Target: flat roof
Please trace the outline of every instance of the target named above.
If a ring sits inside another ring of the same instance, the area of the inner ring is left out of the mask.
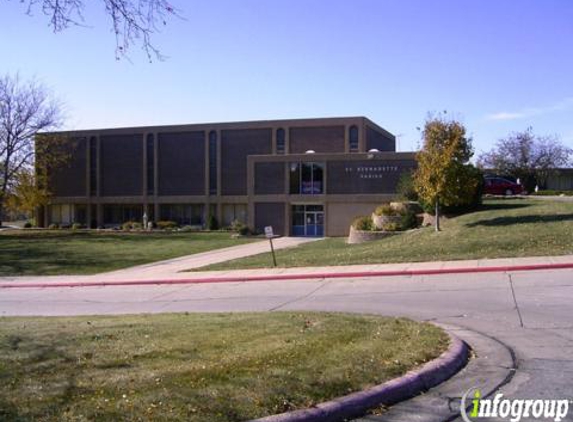
[[[373,127],[377,130],[395,139],[393,134],[378,125],[366,117],[362,116],[344,116],[342,117],[304,118],[290,119],[257,120],[245,121],[217,122],[208,122],[185,124],[159,125],[103,128],[79,129],[63,131],[44,132],[42,133],[80,134],[94,132],[105,134],[123,134],[137,132],[172,131],[193,130],[207,130],[216,127],[223,130],[228,129],[265,128],[272,126],[316,126],[326,124],[357,124],[361,123]]]

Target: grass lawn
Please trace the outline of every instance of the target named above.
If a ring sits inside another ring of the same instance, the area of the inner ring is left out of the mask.
[[[90,274],[118,269],[132,266],[241,244],[252,241],[252,239],[232,239],[230,233],[221,232],[205,233],[190,232],[182,233],[173,232],[169,233],[145,232],[134,233],[124,232],[107,232],[60,230],[8,230],[0,232],[0,276],[25,275]]]
[[[219,422],[240,421],[308,406],[386,381],[440,355],[448,346],[448,336],[437,327],[404,319],[329,313],[251,313],[247,314],[174,314],[110,317],[39,318],[0,318],[0,420],[21,421],[164,421]]]
[[[523,199],[497,200],[486,200],[480,210],[445,221],[441,232],[435,233],[433,227],[418,229],[380,240],[356,245],[348,245],[345,238],[328,238],[321,241],[305,244],[293,249],[277,251],[277,262],[280,267],[319,266],[448,260],[573,254],[573,202],[544,201]],[[201,268],[196,271],[267,267],[272,263],[267,253]]]

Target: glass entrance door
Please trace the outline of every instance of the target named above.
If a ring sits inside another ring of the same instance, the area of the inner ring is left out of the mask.
[[[324,236],[324,213],[322,205],[294,205],[292,208],[292,229],[291,231],[293,236],[299,236],[320,237]]]
[[[305,235],[308,236],[316,236],[316,212],[306,212],[305,215],[305,225],[306,231]]]

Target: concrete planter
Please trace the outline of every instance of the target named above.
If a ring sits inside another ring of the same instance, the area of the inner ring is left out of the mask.
[[[357,244],[377,240],[390,236],[394,234],[394,232],[382,231],[368,231],[356,230],[351,225],[349,235],[347,241],[348,244]]]

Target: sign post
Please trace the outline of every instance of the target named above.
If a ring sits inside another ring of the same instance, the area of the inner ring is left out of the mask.
[[[269,239],[271,251],[272,254],[274,267],[276,267],[277,266],[275,253],[273,245],[272,238],[274,237],[273,230],[272,226],[267,226],[264,228],[265,234],[265,236]]]

